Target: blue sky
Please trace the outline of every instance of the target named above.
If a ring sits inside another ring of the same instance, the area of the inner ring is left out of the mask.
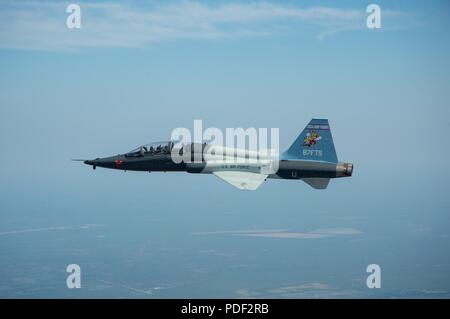
[[[365,6],[357,2],[343,2],[339,8],[326,3],[313,5],[307,2],[219,3],[189,2],[114,4],[82,4],[82,30],[65,29],[65,4],[58,2],[3,3],[1,52],[2,146],[11,154],[26,147],[32,153],[45,151],[43,155],[55,165],[62,165],[59,156],[63,154],[66,158],[104,155],[121,152],[154,139],[166,139],[174,127],[192,127],[194,119],[202,119],[205,126],[228,127],[280,127],[281,147],[287,147],[312,116],[325,117],[340,131],[334,131],[338,152],[344,160],[358,158],[371,165],[396,162],[395,171],[414,165],[419,168],[431,155],[440,167],[446,162],[447,149],[442,146],[442,139],[433,137],[419,126],[432,122],[433,136],[446,136],[448,132],[448,55],[449,45],[444,1],[431,6],[410,2],[379,3],[387,13],[381,30],[365,29]],[[128,25],[111,23],[123,8],[127,12],[124,16],[133,21],[133,15],[144,16],[138,24],[140,33],[147,33],[146,25],[153,26],[150,17],[158,15],[161,24],[183,31],[184,23],[191,26],[193,37],[167,37],[156,32],[156,42],[130,32]],[[33,16],[32,21],[14,20],[13,26],[8,25],[8,17],[15,15]],[[89,24],[103,23],[107,24],[98,30]],[[211,36],[205,36],[202,29],[215,30]],[[339,31],[341,25],[348,25],[349,31]],[[106,17],[96,15],[99,6]],[[301,18],[288,17],[292,12],[297,13]],[[426,150],[419,151],[418,145],[427,145]],[[121,34],[126,34],[130,40],[124,42]],[[41,5],[49,10],[33,10]],[[101,44],[103,37],[110,42],[106,45]],[[91,20],[90,7],[95,9]],[[247,24],[246,16],[254,17]],[[323,32],[332,34],[322,38]],[[252,31],[243,35],[241,30]]]
[[[67,3],[48,1],[2,1],[0,5],[0,143],[3,155],[0,160],[1,232],[92,223],[104,225],[116,230],[130,218],[131,225],[141,225],[150,216],[164,220],[154,232],[160,235],[252,228],[287,228],[294,224],[298,231],[313,231],[321,228],[350,227],[359,230],[380,259],[396,270],[405,265],[394,257],[396,250],[405,252],[409,236],[426,233],[426,241],[417,240],[421,255],[413,251],[403,259],[414,263],[422,255],[432,265],[443,265],[436,278],[426,277],[428,264],[410,274],[409,279],[422,274],[424,279],[415,289],[439,286],[449,288],[449,253],[440,253],[449,242],[448,192],[446,186],[449,176],[447,139],[450,133],[449,6],[446,1],[377,1],[382,10],[382,30],[370,30],[365,27],[367,1],[346,1],[208,2],[204,1],[132,2],[80,2],[83,28],[71,31],[65,27]],[[211,176],[125,173],[98,169],[94,172],[70,158],[92,158],[125,152],[141,144],[166,139],[175,127],[192,128],[194,119],[202,119],[205,127],[276,127],[280,129],[280,149],[286,149],[312,117],[329,118],[339,160],[355,163],[354,177],[332,182],[327,192],[317,192],[302,183],[268,182],[255,193],[240,193]],[[37,258],[9,236],[2,249],[16,251],[9,263]],[[367,218],[354,223],[333,222],[334,218],[360,216]],[[123,239],[135,231],[129,225],[126,231],[110,234]],[[162,246],[181,244],[175,239],[164,241],[158,236]],[[329,212],[328,218],[316,219],[311,212]],[[406,281],[399,280],[391,287],[394,295]],[[14,272],[3,267],[2,278],[14,277]],[[226,219],[230,211],[244,214],[238,219]],[[144,212],[150,202],[159,212]],[[347,261],[337,268],[351,269]],[[377,237],[385,249],[377,248]],[[204,197],[212,199],[205,208]],[[217,245],[226,248],[225,239]]]

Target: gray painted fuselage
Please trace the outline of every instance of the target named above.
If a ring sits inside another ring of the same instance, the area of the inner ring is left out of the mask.
[[[85,161],[85,163],[94,167],[100,167],[128,171],[165,172],[176,172],[203,173],[206,163],[203,158],[201,161],[192,163],[175,163],[170,154],[155,154],[130,157],[124,154],[114,156]],[[286,179],[319,178],[331,178],[351,176],[352,168],[346,163],[332,163],[315,161],[297,160],[282,160],[278,162],[278,169],[275,174],[270,174],[267,178]]]

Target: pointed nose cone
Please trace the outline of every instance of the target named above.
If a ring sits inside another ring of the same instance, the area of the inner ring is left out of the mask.
[[[85,164],[93,166],[93,169],[96,169],[97,165],[99,167],[117,169],[123,169],[123,165],[121,164],[125,161],[119,156],[110,156],[112,157],[98,158],[97,158],[93,160],[88,160],[84,161]]]
[[[98,160],[100,159],[95,159],[97,160],[85,160],[84,163],[88,165],[90,165],[94,168],[92,169],[96,169],[96,167],[98,163]]]

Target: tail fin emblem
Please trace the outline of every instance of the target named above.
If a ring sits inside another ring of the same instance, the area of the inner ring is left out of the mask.
[[[318,136],[314,129],[311,129],[310,132],[307,133],[304,139],[303,146],[307,146],[309,147],[314,146],[317,142],[317,141],[321,140],[322,137]]]

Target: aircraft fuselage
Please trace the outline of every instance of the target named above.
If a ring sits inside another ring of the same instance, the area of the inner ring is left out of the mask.
[[[165,172],[212,173],[208,168],[207,162],[204,160],[198,163],[174,163],[170,154],[152,155],[132,158],[128,157],[124,154],[114,156],[85,161],[85,164],[91,165],[95,168],[100,167],[128,171]],[[352,164],[348,163],[333,163],[313,161],[297,160],[278,160],[278,169],[275,174],[270,174],[268,178],[284,179],[321,178],[331,178],[351,176],[352,172]],[[221,170],[234,170],[255,172],[262,168],[256,164],[253,165],[227,163],[219,165]]]
[[[272,150],[263,150],[255,151],[204,143],[186,143],[162,142],[147,144],[125,154],[85,161],[85,164],[92,165],[94,169],[100,167],[128,171],[167,172],[182,172],[208,174],[213,174],[228,183],[240,189],[253,190],[257,189],[267,178],[301,180],[317,189],[326,189],[331,178],[348,177],[352,175],[354,164],[338,162],[329,124],[327,119],[312,119],[290,147],[280,155],[272,154]]]

